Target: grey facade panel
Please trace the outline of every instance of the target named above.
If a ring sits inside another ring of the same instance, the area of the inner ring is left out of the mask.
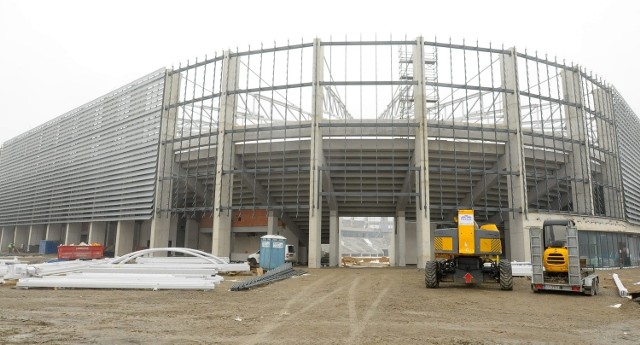
[[[620,160],[622,179],[624,188],[625,210],[628,221],[635,224],[640,224],[640,177],[637,172],[640,171],[640,141],[637,139],[640,132],[640,120],[629,106],[621,95],[614,88],[613,99],[617,125],[617,133],[620,156]]]
[[[68,223],[97,220],[120,220],[151,219],[155,189],[160,123],[164,90],[165,69],[160,69],[97,99],[52,120],[3,144],[0,156],[0,226],[54,223]]]

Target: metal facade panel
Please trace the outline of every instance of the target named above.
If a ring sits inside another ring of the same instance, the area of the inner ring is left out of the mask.
[[[624,200],[626,216],[627,220],[632,223],[640,224],[640,177],[637,172],[640,171],[640,144],[638,137],[640,130],[640,120],[629,106],[621,95],[614,88],[613,95],[613,100],[616,119],[616,129],[620,154],[620,160],[621,172],[624,190]]]
[[[4,143],[0,156],[0,226],[12,225],[79,222],[83,221],[151,219],[154,198],[159,137],[164,90],[165,69],[160,69],[95,100],[77,108]]]

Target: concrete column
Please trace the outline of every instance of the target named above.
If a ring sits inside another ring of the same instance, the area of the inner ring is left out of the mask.
[[[413,78],[416,84],[413,88],[414,92],[415,120],[418,124],[416,131],[415,146],[414,154],[415,156],[414,162],[419,169],[417,176],[416,187],[420,195],[416,198],[417,248],[418,259],[417,264],[418,268],[424,268],[426,261],[434,259],[432,240],[433,236],[430,226],[430,222],[429,169],[429,160],[428,133],[426,117],[425,75],[424,40],[422,37],[418,37],[413,52]]]
[[[20,225],[15,227],[14,234],[14,243],[16,247],[20,251],[25,253],[28,248],[30,231],[30,227],[28,226],[20,226]]]
[[[198,248],[199,224],[198,220],[187,218],[185,226],[185,247],[194,249]]]
[[[396,216],[397,220],[397,257],[398,257],[397,261],[397,265],[401,267],[406,267],[406,219],[404,211],[399,211]]]
[[[313,50],[312,103],[313,113],[311,119],[310,152],[310,180],[309,203],[309,231],[308,264],[308,268],[317,268],[321,267],[322,249],[321,251],[322,201],[320,193],[322,189],[321,176],[321,168],[324,164],[323,149],[323,140],[320,125],[322,121],[323,111],[323,103],[324,99],[323,88],[320,84],[323,80],[324,62],[323,50],[320,39],[315,39],[313,43]]]
[[[160,146],[158,152],[157,177],[155,192],[154,209],[152,215],[150,241],[149,247],[153,248],[168,247],[170,227],[170,211],[166,211],[170,208],[171,202],[171,192],[172,190],[171,181],[162,177],[168,176],[174,165],[173,146],[172,141],[175,137],[176,125],[176,107],[168,109],[163,109],[162,117],[160,125]],[[165,78],[165,90],[163,103],[171,103],[175,104],[178,100],[180,80],[180,73],[169,76],[168,73]],[[153,254],[156,256],[167,255],[165,254]]]
[[[292,244],[296,246],[296,250],[300,249],[299,248],[299,239],[295,232],[292,231],[286,227],[283,228],[282,227],[278,233],[278,234],[284,236],[287,240],[287,244]],[[303,260],[300,257],[299,260]]]
[[[64,242],[64,233],[63,229],[62,224],[48,224],[46,229],[45,240],[58,241],[62,243]]]
[[[602,176],[604,205],[605,209],[605,215],[609,217],[623,218],[622,210],[624,207],[619,176],[619,163],[617,159],[617,141],[613,123],[613,116],[612,99],[610,91],[602,89],[593,90],[593,95],[596,114],[597,140],[600,151],[600,159],[603,163],[600,168]]]
[[[396,266],[397,262],[397,250],[396,252],[397,235],[396,230],[397,232],[397,227],[394,222],[393,228],[393,232],[391,234],[390,240],[390,244],[388,250],[389,263],[391,267]]]
[[[129,253],[133,251],[134,243],[134,237],[135,221],[129,220],[125,221],[121,220],[122,221],[118,221],[116,231],[116,237],[114,255],[119,256]]]
[[[588,151],[587,130],[584,117],[583,104],[582,82],[578,65],[572,70],[561,70],[561,76],[564,95],[564,100],[569,103],[575,105],[564,105],[565,110],[566,122],[569,127],[570,138],[572,141],[568,165],[568,175],[572,178],[571,183],[573,207],[574,212],[585,215],[594,215],[593,202],[593,192],[591,182],[591,170],[590,157]]]
[[[170,224],[171,222],[170,217],[162,216],[155,216],[151,221],[150,244],[150,248],[164,248],[168,247],[170,228]],[[155,253],[152,255],[158,257],[163,256],[167,256],[168,252],[162,252],[160,253]]]
[[[79,244],[80,242],[81,236],[81,232],[82,224],[80,223],[68,223],[67,225],[66,223],[65,236],[64,242],[66,245],[75,244]]]
[[[278,231],[278,217],[275,216],[275,212],[273,211],[268,211],[267,235],[276,235]]]
[[[507,192],[508,206],[515,210],[509,213],[509,230],[511,242],[511,260],[525,261],[529,254],[529,239],[524,234],[523,223],[527,213],[526,176],[522,134],[518,80],[517,57],[515,48],[510,48],[510,54],[501,55],[502,77],[503,88],[513,91],[503,93],[504,108],[506,113],[505,119],[509,132],[505,150],[507,166]]]
[[[45,225],[41,224],[36,224],[38,225],[31,225],[30,227],[29,234],[28,245],[31,246],[39,245],[41,240],[43,240],[45,235],[45,229],[46,231]]]
[[[178,247],[177,242],[178,222],[178,216],[176,215],[172,215],[170,221],[169,240],[171,244],[171,247]]]
[[[107,222],[91,222],[89,226],[89,230],[88,241],[89,244],[93,243],[97,243],[105,245],[106,231]]]
[[[239,80],[238,67],[239,59],[231,56],[231,51],[225,51],[223,58],[223,65],[221,89],[221,105],[219,113],[217,143],[216,186],[215,190],[212,237],[212,253],[217,256],[229,257],[231,253],[231,211],[228,207],[233,206],[233,174],[226,172],[233,169],[235,156],[231,133],[227,133],[233,129],[234,118],[237,102],[237,95],[229,92],[236,90]]]
[[[6,226],[1,228],[2,233],[0,235],[0,252],[7,252],[8,250],[8,246],[9,244],[14,242],[15,228],[14,226]]]
[[[330,211],[330,216],[329,223],[330,227],[329,232],[330,235],[329,240],[330,247],[329,262],[329,267],[335,267],[340,265],[340,248],[339,225],[339,219],[337,211]]]

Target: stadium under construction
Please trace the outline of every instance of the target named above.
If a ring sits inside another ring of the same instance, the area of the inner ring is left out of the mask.
[[[200,249],[241,261],[258,248],[260,235],[279,234],[303,250],[300,258],[311,267],[321,267],[322,243],[329,249],[329,265],[339,264],[340,217],[392,217],[388,254],[392,265],[423,264],[432,257],[432,236],[435,228],[449,225],[459,209],[474,209],[477,223],[497,223],[505,244],[504,255],[512,260],[529,261],[528,229],[548,219],[567,218],[576,221],[583,256],[595,267],[617,266],[619,253],[626,247],[630,255],[627,265],[640,265],[640,121],[615,88],[583,67],[525,51],[497,46],[433,41],[419,37],[414,40],[364,41],[311,40],[222,52],[166,69],[162,68],[3,143],[0,153],[0,251],[6,252],[10,242],[26,251],[46,239],[64,243],[99,242],[118,256],[143,247],[181,246]]]

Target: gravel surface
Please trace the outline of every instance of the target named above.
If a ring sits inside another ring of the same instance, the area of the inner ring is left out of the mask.
[[[246,291],[234,292],[228,290],[235,281],[249,278],[245,276],[226,276],[226,281],[213,291],[167,291],[18,289],[0,285],[0,343],[5,344],[547,344],[640,344],[640,303],[619,296],[610,274],[617,272],[630,290],[640,285],[640,268],[600,271],[601,294],[593,297],[556,293],[532,293],[528,278],[515,278],[514,291],[501,291],[497,284],[474,286],[443,284],[437,289],[425,289],[424,272],[415,268],[340,268],[306,269],[309,274]]]

